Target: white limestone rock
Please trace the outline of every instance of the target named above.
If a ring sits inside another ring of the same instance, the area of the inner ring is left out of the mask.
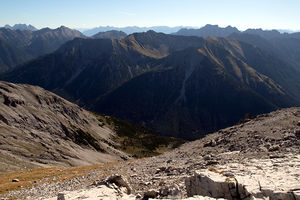
[[[119,200],[134,200],[137,198],[133,195],[129,195],[125,193],[123,193],[113,188],[103,185],[101,185],[101,186],[88,189],[84,189],[75,191],[69,191],[71,192],[65,191],[64,194],[64,198],[67,200],[76,200],[80,199],[91,200],[112,200],[110,199]],[[54,198],[44,199],[47,200],[55,200],[59,199],[56,197],[52,197]]]
[[[187,178],[185,182],[188,196],[198,195],[216,198],[224,198],[229,200],[242,199],[246,200],[257,199],[264,199],[269,198],[272,200],[292,200],[299,199],[300,189],[300,155],[287,155],[286,157],[273,159],[251,159],[247,160],[243,163],[231,163],[227,165],[220,166],[195,172],[195,175]],[[226,176],[227,174],[234,175],[234,177]]]

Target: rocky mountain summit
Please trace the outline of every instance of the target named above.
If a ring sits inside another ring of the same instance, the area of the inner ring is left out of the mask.
[[[37,31],[38,29],[30,24],[29,25],[25,24],[16,24],[12,26],[11,26],[7,24],[3,27],[14,30],[26,30],[33,31]]]
[[[234,199],[255,199],[296,200],[300,199],[300,114],[300,108],[289,108],[245,119],[238,124],[221,130],[196,141],[187,143],[176,149],[154,157],[115,163],[104,168],[95,168],[84,176],[78,177],[60,182],[49,182],[41,184],[37,184],[33,187],[9,193],[5,197],[16,197],[30,199],[137,199]]]
[[[126,37],[127,35],[127,34],[121,31],[112,30],[110,31],[102,32],[98,32],[98,33],[92,36],[92,38],[97,39],[121,39]]]
[[[236,27],[228,26],[224,28],[217,26],[219,25],[214,25],[208,24],[198,29],[190,29],[184,28],[173,34],[179,35],[190,36],[206,37],[210,36],[221,37],[226,37],[232,34],[232,33],[236,33],[240,32]]]

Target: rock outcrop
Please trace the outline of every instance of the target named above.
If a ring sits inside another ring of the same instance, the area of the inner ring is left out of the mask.
[[[196,171],[194,176],[187,178],[185,182],[188,196],[201,195],[216,198],[224,198],[230,200],[237,200],[241,199],[245,200],[258,199],[285,200],[296,200],[300,199],[300,179],[299,175],[300,167],[300,156],[291,154],[283,158],[265,159],[249,159],[239,163],[228,163],[227,165],[219,166],[212,168]]]
[[[134,200],[137,198],[133,195],[129,195],[125,193],[118,190],[118,188],[111,186],[111,187],[104,185],[99,185],[101,186],[91,188],[89,189],[85,189],[74,191],[61,193],[60,196],[64,196],[62,197],[55,197],[43,200],[76,200],[81,199],[90,200],[94,199],[105,200]]]

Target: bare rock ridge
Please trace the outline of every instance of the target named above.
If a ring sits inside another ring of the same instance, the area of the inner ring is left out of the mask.
[[[97,39],[121,39],[126,37],[127,35],[127,34],[121,31],[118,31],[112,30],[110,31],[102,32],[98,32],[98,33],[92,36],[92,38]]]
[[[6,28],[14,30],[25,30],[36,31],[39,30],[35,27],[29,24],[30,25],[24,24],[16,24],[12,26],[11,26],[7,24],[8,25],[3,26]]]
[[[72,180],[60,183],[57,182],[37,185],[30,189],[24,189],[10,193],[6,197],[26,196],[30,199],[45,199],[56,200],[58,194],[69,200],[84,198],[89,199],[190,199],[209,200],[213,199],[242,200],[264,199],[277,200],[299,200],[300,180],[300,108],[281,109],[267,114],[259,115],[250,119],[246,119],[240,124],[227,128],[206,136],[202,139],[184,144],[178,148],[160,155],[140,160],[133,160],[119,163],[104,169],[95,170],[83,178]]]
[[[0,171],[9,171],[37,167],[42,167],[56,165],[70,166],[122,160],[122,158],[127,158],[126,154],[112,147],[114,142],[110,139],[116,135],[113,130],[106,127],[101,127],[98,119],[92,114],[50,92],[38,87],[27,85],[18,85],[4,82],[0,82],[0,136],[1,140],[0,149]]]
[[[248,162],[238,163],[230,163],[225,166],[216,166],[213,168],[196,171],[194,176],[187,178],[185,182],[188,196],[200,195],[218,198],[223,198],[231,200],[240,199],[250,200],[251,199],[262,199],[267,198],[279,200],[289,200],[300,199],[300,182],[298,175],[300,167],[300,156],[291,154],[292,155],[285,155],[289,158],[263,159],[249,159]]]

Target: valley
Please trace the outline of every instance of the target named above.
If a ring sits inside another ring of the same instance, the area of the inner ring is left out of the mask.
[[[119,39],[91,39],[77,38],[66,43],[53,53],[45,55],[19,66],[14,70],[0,75],[0,79],[11,82],[38,85],[57,94],[90,110],[109,115],[138,124],[143,124],[153,131],[163,135],[183,138],[189,140],[200,138],[207,134],[235,124],[246,114],[259,114],[272,111],[277,109],[299,105],[300,89],[300,72],[290,60],[271,52],[277,48],[258,48],[255,43],[248,42],[244,40],[235,39],[235,34],[245,35],[249,33],[235,33],[228,38],[185,36],[171,35],[149,31],[144,33],[135,33]],[[260,37],[258,33],[256,37]]]
[[[118,119],[89,112],[61,98],[56,95],[41,88],[28,85],[20,85],[4,82],[0,82],[0,97],[1,101],[0,106],[0,135],[1,139],[0,154],[0,172],[6,172],[37,168],[45,167],[62,166],[66,167],[113,162],[148,156],[153,156],[178,146],[185,141],[173,138],[166,138],[153,133],[146,128],[129,123]]]

